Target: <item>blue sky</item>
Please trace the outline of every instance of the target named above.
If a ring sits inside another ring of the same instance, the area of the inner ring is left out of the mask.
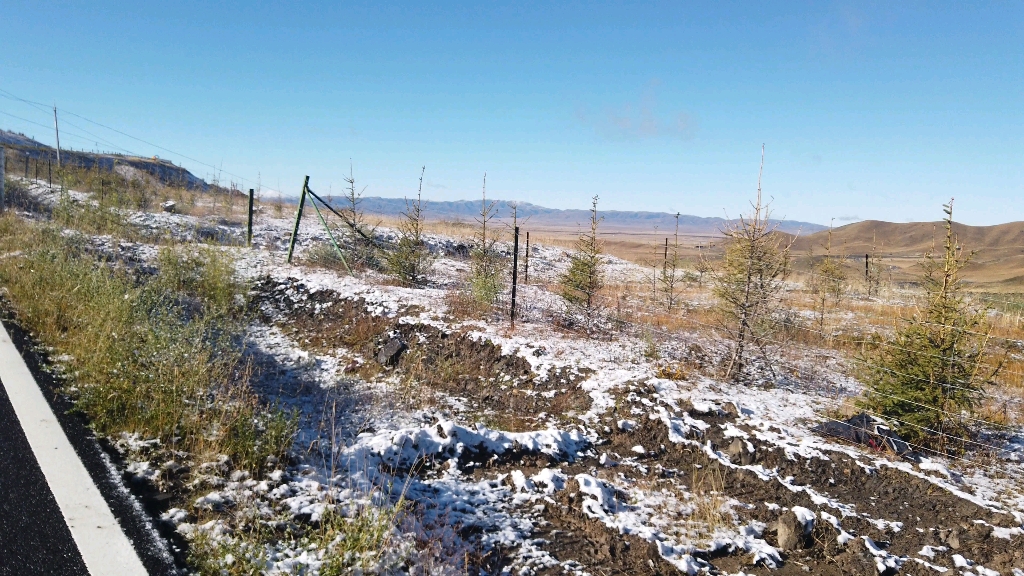
[[[220,166],[223,178],[296,193],[307,173],[314,189],[339,191],[351,160],[367,195],[415,195],[420,166],[427,165],[425,197],[443,200],[477,198],[485,170],[489,195],[562,208],[586,208],[595,193],[605,209],[674,211],[705,216],[740,213],[755,193],[760,146],[766,144],[764,192],[774,199],[775,216],[822,223],[870,219],[899,221],[939,219],[942,203],[956,196],[957,220],[977,225],[1024,219],[1024,5],[1017,3],[713,3],[542,3],[392,4],[376,3],[65,3],[4,0],[0,22],[0,88],[21,97],[57,106],[199,161],[195,162],[68,116],[62,143],[78,148],[122,149],[169,158],[208,178]],[[11,115],[49,126],[45,111],[0,96],[0,125],[52,143],[52,132]]]

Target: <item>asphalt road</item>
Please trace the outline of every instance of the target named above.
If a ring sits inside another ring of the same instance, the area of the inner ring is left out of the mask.
[[[89,576],[86,565],[18,418],[5,386],[0,384],[0,576],[66,575]],[[71,402],[58,391],[63,384],[54,373],[43,368],[46,362],[27,334],[15,323],[4,317],[3,325],[71,446],[75,457],[84,467],[148,574],[152,576],[177,576],[183,573],[184,554],[172,529],[152,519],[161,512],[141,493],[133,495],[128,484],[116,469],[118,458],[117,453],[105,451],[80,413],[73,412]],[[103,573],[123,574],[118,568]]]
[[[88,572],[61,513],[32,451],[4,388],[0,385],[0,576],[23,576],[42,575],[65,576],[88,576]]]

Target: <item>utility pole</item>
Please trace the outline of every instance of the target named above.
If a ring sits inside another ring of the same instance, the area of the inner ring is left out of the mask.
[[[59,130],[58,121],[57,110],[56,106],[53,107],[54,113],[54,120],[56,140],[57,160],[57,164],[58,170],[61,166],[61,161],[59,135]]]

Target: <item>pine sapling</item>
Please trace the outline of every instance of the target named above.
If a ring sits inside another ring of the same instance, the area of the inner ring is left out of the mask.
[[[679,212],[675,217],[676,221],[673,242],[669,245],[667,238],[666,242],[661,272],[658,278],[659,288],[667,308],[670,312],[677,303],[679,288],[685,277],[681,264],[679,249]]]
[[[833,313],[837,310],[848,291],[848,285],[844,254],[833,254],[832,243],[832,228],[830,227],[827,234],[823,256],[815,260],[812,253],[811,275],[808,282],[808,288],[814,298],[814,310],[816,318],[817,331],[829,341],[832,337],[832,326],[827,324]]]
[[[376,226],[367,225],[365,214],[361,207],[365,187],[358,191],[351,163],[349,176],[343,178],[346,185],[343,206],[340,212],[348,230],[347,243],[350,247],[349,251],[355,263],[374,268],[379,266],[377,253]]]
[[[398,226],[398,239],[391,251],[385,257],[385,262],[388,270],[402,285],[417,287],[425,285],[429,271],[433,263],[433,258],[424,240],[424,213],[422,207],[422,188],[425,166],[421,172],[417,197],[415,202],[406,201],[407,209],[402,215],[402,219]]]
[[[1002,365],[993,361],[988,352],[990,326],[987,320],[988,307],[973,305],[963,290],[962,271],[970,262],[972,254],[965,254],[953,231],[952,200],[945,206],[945,239],[940,256],[929,251],[923,263],[922,283],[925,291],[925,304],[908,318],[898,317],[895,335],[886,341],[878,338],[865,363],[868,367],[865,374],[868,390],[861,404],[875,413],[892,419],[894,427],[910,442],[949,448],[947,439],[966,439],[970,432],[966,424],[987,387],[992,384]]]
[[[482,195],[481,207],[479,216],[476,220],[478,227],[475,239],[475,244],[471,252],[471,266],[469,282],[471,292],[476,303],[489,305],[494,304],[504,289],[504,278],[506,265],[505,260],[497,247],[499,239],[499,233],[491,221],[496,217],[496,201],[486,201],[486,175],[485,173]]]
[[[561,295],[567,303],[569,315],[576,317],[581,321],[585,330],[589,333],[594,330],[600,309],[598,294],[604,285],[604,279],[602,258],[603,246],[597,235],[599,222],[604,218],[599,218],[597,208],[598,196],[593,196],[589,230],[580,234],[574,245],[574,250],[570,257],[569,268],[559,278]]]
[[[886,265],[873,235],[871,250],[866,256],[867,261],[865,275],[866,292],[869,297],[878,296],[880,293],[883,281],[883,273]]]
[[[726,239],[724,256],[719,266],[711,271],[713,291],[718,300],[724,327],[733,343],[733,349],[726,371],[726,377],[737,378],[748,365],[752,351],[760,352],[771,369],[766,347],[772,334],[778,330],[778,320],[775,313],[781,300],[783,279],[789,268],[789,257],[792,240],[784,240],[770,223],[770,209],[762,204],[761,187],[761,173],[759,172],[757,200],[751,204],[753,210],[748,217],[741,216],[738,221],[727,226],[722,232]],[[763,172],[763,146],[761,168]]]

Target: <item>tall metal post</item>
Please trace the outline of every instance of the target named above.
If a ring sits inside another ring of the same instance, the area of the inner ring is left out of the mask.
[[[252,239],[253,216],[254,202],[254,189],[250,188],[248,198],[248,214],[247,237],[247,247],[251,247]]]
[[[292,258],[297,236],[308,187],[309,176],[307,175],[305,178],[299,202],[291,238],[289,243],[289,247],[287,255],[287,262],[291,263]]]
[[[530,252],[529,254],[530,247],[530,243],[529,230],[526,233],[526,244],[524,258],[524,284],[528,284],[529,260]]]
[[[519,232],[519,228],[517,225],[514,229],[513,261],[512,276],[511,305],[510,315],[511,329],[514,331],[516,315],[516,301],[518,276]]]

